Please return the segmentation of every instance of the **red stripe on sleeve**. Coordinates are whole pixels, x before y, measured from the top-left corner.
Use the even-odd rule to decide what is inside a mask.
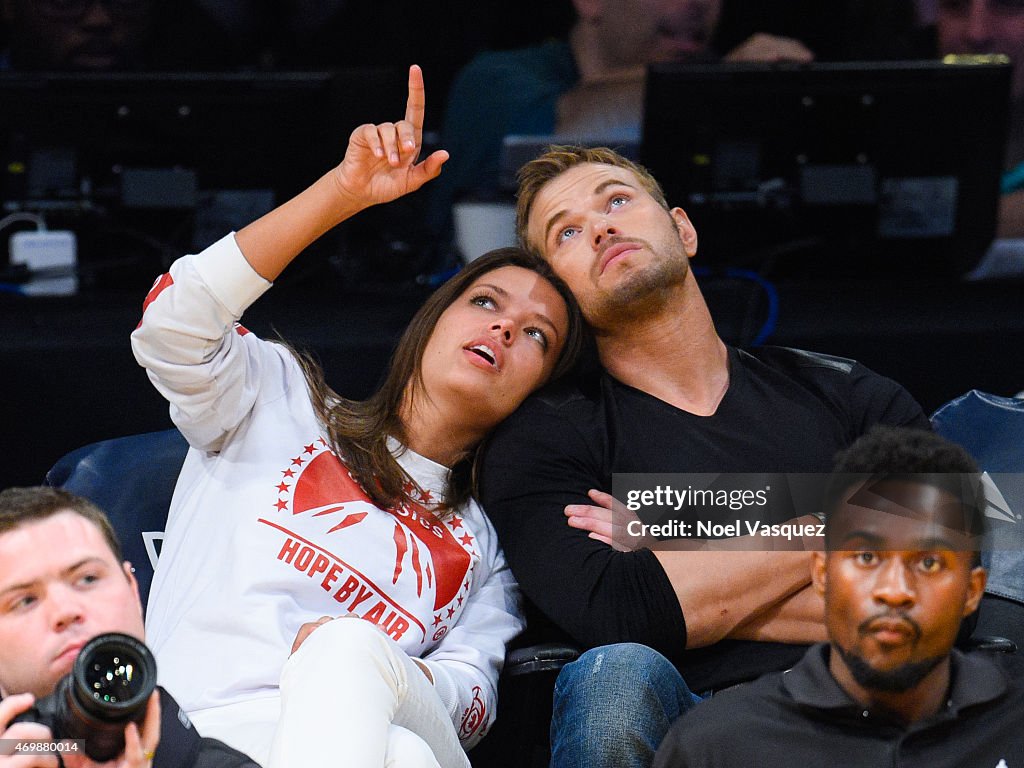
[[[165,273],[157,279],[145,298],[142,309],[143,316],[150,305],[164,290],[173,284],[173,278],[169,273]],[[137,329],[142,323],[142,319],[140,319]]]

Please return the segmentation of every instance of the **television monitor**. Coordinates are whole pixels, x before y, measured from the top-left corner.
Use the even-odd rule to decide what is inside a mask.
[[[0,75],[0,198],[6,212],[25,211],[43,214],[50,229],[70,229],[79,235],[79,262],[109,257],[112,240],[131,250],[149,245],[165,248],[167,256],[207,244],[212,237],[244,224],[305,187],[341,159],[351,131],[360,123],[392,118],[405,105],[406,70],[401,67],[366,67],[323,72],[30,73]]]
[[[752,267],[783,274],[857,277],[876,270],[905,275],[960,275],[979,261],[994,236],[1006,138],[1011,67],[1004,59],[979,63],[946,63],[939,61],[832,63],[801,65],[654,65],[648,70],[640,158],[664,187],[670,204],[684,207],[699,233],[701,262],[713,266]]]

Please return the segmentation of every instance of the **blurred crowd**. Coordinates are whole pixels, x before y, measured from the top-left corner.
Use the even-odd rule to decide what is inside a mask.
[[[1000,235],[1024,235],[1024,21],[1023,0],[701,0],[520,0],[514,4],[461,1],[437,4],[398,0],[383,13],[375,4],[327,0],[0,0],[0,71],[218,70],[247,71],[326,69],[365,65],[421,63],[428,79],[427,127],[435,129],[453,158],[432,194],[430,225],[434,237],[451,237],[451,203],[496,188],[501,139],[508,134],[543,134],[636,140],[640,119],[645,65],[663,61],[807,61],[922,59],[953,53],[1004,53],[1015,62],[1013,120],[1008,141]]]

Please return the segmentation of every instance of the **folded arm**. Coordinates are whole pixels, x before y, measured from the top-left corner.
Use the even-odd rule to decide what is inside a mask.
[[[726,539],[681,539],[661,541],[643,535],[638,516],[607,493],[592,488],[588,494],[591,504],[572,504],[565,508],[568,526],[587,532],[589,537],[624,553],[647,547],[652,550],[671,581],[687,623],[687,647],[694,648],[711,644],[725,638],[800,643],[814,642],[824,637],[820,599],[809,590],[810,568],[809,554],[801,552],[801,539],[744,536]],[[816,530],[818,520],[810,515],[790,522]],[[812,549],[819,542],[815,539],[810,539]]]

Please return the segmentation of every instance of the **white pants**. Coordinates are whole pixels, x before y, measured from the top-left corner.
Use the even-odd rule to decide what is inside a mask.
[[[428,678],[400,647],[369,622],[356,618],[339,618],[318,627],[284,665],[281,677],[280,716],[266,768],[315,768],[322,766],[420,768],[468,768],[469,761],[460,744],[451,719]]]

